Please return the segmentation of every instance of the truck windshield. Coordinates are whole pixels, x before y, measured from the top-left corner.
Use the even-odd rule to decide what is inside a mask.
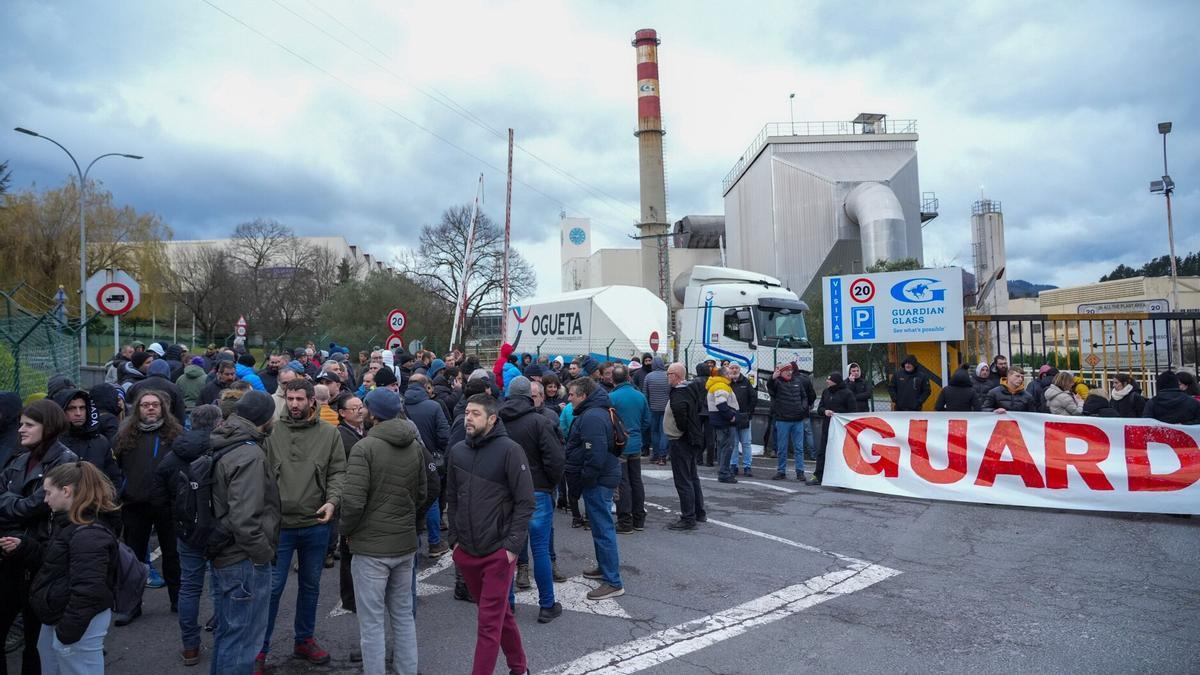
[[[759,305],[755,308],[756,322],[758,328],[760,344],[785,348],[792,348],[811,347],[807,335],[803,312],[798,309]]]

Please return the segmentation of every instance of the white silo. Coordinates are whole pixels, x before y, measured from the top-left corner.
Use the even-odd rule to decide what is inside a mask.
[[[984,314],[1007,314],[1008,302],[1004,225],[1000,201],[982,198],[972,205],[971,227],[975,277],[978,290],[977,301],[978,312]]]

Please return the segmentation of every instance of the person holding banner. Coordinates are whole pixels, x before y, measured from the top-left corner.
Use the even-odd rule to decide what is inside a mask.
[[[1007,412],[1038,412],[1037,407],[1032,394],[1025,389],[1024,372],[1019,366],[1013,366],[1008,368],[1006,377],[1002,384],[992,389],[985,398],[982,407],[983,412],[994,412],[998,414],[1003,414]]]
[[[806,485],[821,485],[825,462],[826,447],[833,415],[857,412],[857,401],[854,393],[843,380],[842,374],[833,371],[826,380],[826,389],[822,392],[818,410],[818,414],[824,417],[819,443],[816,449],[816,466],[811,478],[806,481]]]
[[[1170,371],[1164,371],[1156,377],[1157,394],[1146,402],[1143,417],[1150,418],[1169,424],[1200,424],[1200,403],[1181,388],[1177,373]]]

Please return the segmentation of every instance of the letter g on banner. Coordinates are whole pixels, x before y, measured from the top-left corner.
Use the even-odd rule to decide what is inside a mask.
[[[900,446],[878,443],[872,444],[869,451],[879,459],[870,463],[863,455],[859,437],[862,432],[868,430],[876,432],[882,439],[896,438],[895,430],[883,419],[876,417],[867,417],[853,420],[846,424],[846,437],[843,443],[843,453],[847,466],[853,471],[862,475],[876,475],[882,473],[885,477],[894,478],[899,475],[899,458],[901,450]]]
[[[897,283],[892,286],[890,291],[891,297],[900,302],[916,304],[920,304],[945,301],[945,289],[930,287],[934,284],[940,283],[937,279],[922,277],[905,280]]]

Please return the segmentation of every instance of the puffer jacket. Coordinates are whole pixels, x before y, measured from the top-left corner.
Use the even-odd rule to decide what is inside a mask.
[[[1120,416],[1117,410],[1113,408],[1108,399],[1101,395],[1097,394],[1090,394],[1084,402],[1082,409],[1082,413],[1086,416],[1096,417],[1115,418]]]
[[[1073,392],[1064,391],[1052,383],[1044,391],[1044,400],[1049,413],[1056,415],[1065,415],[1076,416],[1082,414],[1082,405],[1075,400]]]
[[[1184,424],[1191,425],[1200,424],[1200,402],[1182,390],[1177,389],[1160,391],[1146,402],[1143,413],[1143,418],[1152,418],[1170,424]]]
[[[101,470],[115,486],[120,486],[123,478],[121,470],[115,458],[110,441],[102,432],[100,426],[100,413],[89,392],[81,389],[69,389],[58,392],[53,400],[64,409],[76,398],[83,398],[88,413],[81,427],[70,426],[67,431],[59,439],[80,458],[91,463]]]
[[[183,396],[185,408],[189,412],[196,406],[201,404],[201,395],[207,383],[207,375],[203,369],[196,365],[189,365],[184,368],[180,377],[176,380],[176,384]]]
[[[663,359],[655,356],[652,360],[651,372],[646,375],[643,381],[642,389],[646,396],[650,410],[659,413],[664,412],[668,406],[670,393],[670,387]]]
[[[351,551],[356,555],[380,557],[400,557],[414,552],[418,546],[416,522],[418,513],[429,505],[426,462],[416,429],[408,420],[397,418],[374,425],[363,439],[357,442],[351,450],[340,508],[342,533],[349,539]]]
[[[738,421],[738,401],[732,390],[728,378],[718,375],[711,375],[706,382],[706,399],[709,423],[714,428],[724,429],[735,425]]]
[[[281,506],[282,528],[297,528],[317,525],[317,512],[326,502],[338,506],[346,467],[347,458],[341,436],[335,427],[320,420],[315,408],[306,419],[292,420],[286,409],[277,421],[265,445],[268,460],[278,481]]]
[[[1008,389],[1005,384],[994,388],[988,393],[983,402],[981,409],[986,412],[991,412],[998,408],[1002,408],[1009,412],[1038,412],[1033,396],[1023,388],[1015,392]]]
[[[9,458],[21,451],[18,434],[22,403],[21,398],[17,393],[3,390],[0,394],[0,467],[4,466]]]
[[[793,373],[790,380],[782,378],[771,378],[768,382],[768,390],[772,398],[771,411],[777,421],[796,421],[808,419],[811,405],[815,402],[815,392],[809,379],[799,373]]]
[[[40,566],[30,588],[30,604],[43,624],[54,627],[56,637],[64,645],[74,644],[82,638],[93,617],[113,607],[118,547],[116,533],[119,528],[119,512],[105,513],[94,522],[84,525],[73,524],[66,513],[55,513],[52,519],[52,534],[40,555]]]
[[[629,435],[622,455],[629,456],[641,455],[643,446],[649,444],[652,424],[650,410],[645,396],[629,381],[617,386],[609,394],[610,402]]]
[[[610,451],[609,447],[613,441],[613,428],[608,408],[612,405],[608,392],[598,386],[574,412],[574,420],[570,426],[565,449],[566,460],[565,473],[569,476],[578,476],[584,488],[600,485],[614,490],[620,481],[621,472],[619,460]]]
[[[235,372],[238,379],[245,381],[250,384],[253,389],[266,392],[266,388],[258,374],[254,369],[238,362],[235,366]]]
[[[10,458],[0,475],[0,536],[21,536],[37,543],[45,542],[50,536],[50,511],[44,500],[43,475],[61,464],[78,461],[78,457],[61,442],[56,442],[47,449],[37,470],[27,476],[31,453],[25,449]]]
[[[251,422],[234,414],[211,434],[210,442],[214,455],[224,452],[214,467],[213,512],[226,539],[209,552],[215,567],[225,567],[247,560],[260,565],[270,563],[275,557],[278,544],[281,518],[278,481],[262,447],[265,437]]]
[[[981,402],[972,385],[971,376],[967,370],[959,368],[951,376],[949,385],[941,390],[935,403],[935,411],[963,412],[979,411],[981,407]]]
[[[440,462],[449,448],[449,426],[444,409],[441,404],[431,399],[422,385],[415,384],[409,386],[403,394],[406,414],[419,431],[422,444],[431,452],[436,460]]]
[[[508,436],[503,422],[498,418],[492,429],[481,438],[467,436],[465,440],[453,446],[448,457],[446,496],[449,519],[448,543],[475,557],[485,557],[503,548],[516,556],[525,548],[528,536],[528,526],[535,505],[532,479],[523,449]]]
[[[730,386],[733,391],[737,401],[737,408],[739,412],[737,427],[741,429],[748,428],[758,401],[758,392],[745,375],[741,375],[737,380],[730,380]]]
[[[508,436],[524,450],[535,492],[552,492],[561,481],[565,459],[564,450],[556,424],[534,407],[531,397],[516,394],[505,401],[497,414],[504,423]]]
[[[889,391],[896,411],[920,411],[931,393],[931,388],[929,378],[921,369],[920,365],[916,358],[910,355],[903,360],[900,367],[895,373],[889,385]],[[915,368],[911,373],[904,369],[905,364],[912,364]]]

